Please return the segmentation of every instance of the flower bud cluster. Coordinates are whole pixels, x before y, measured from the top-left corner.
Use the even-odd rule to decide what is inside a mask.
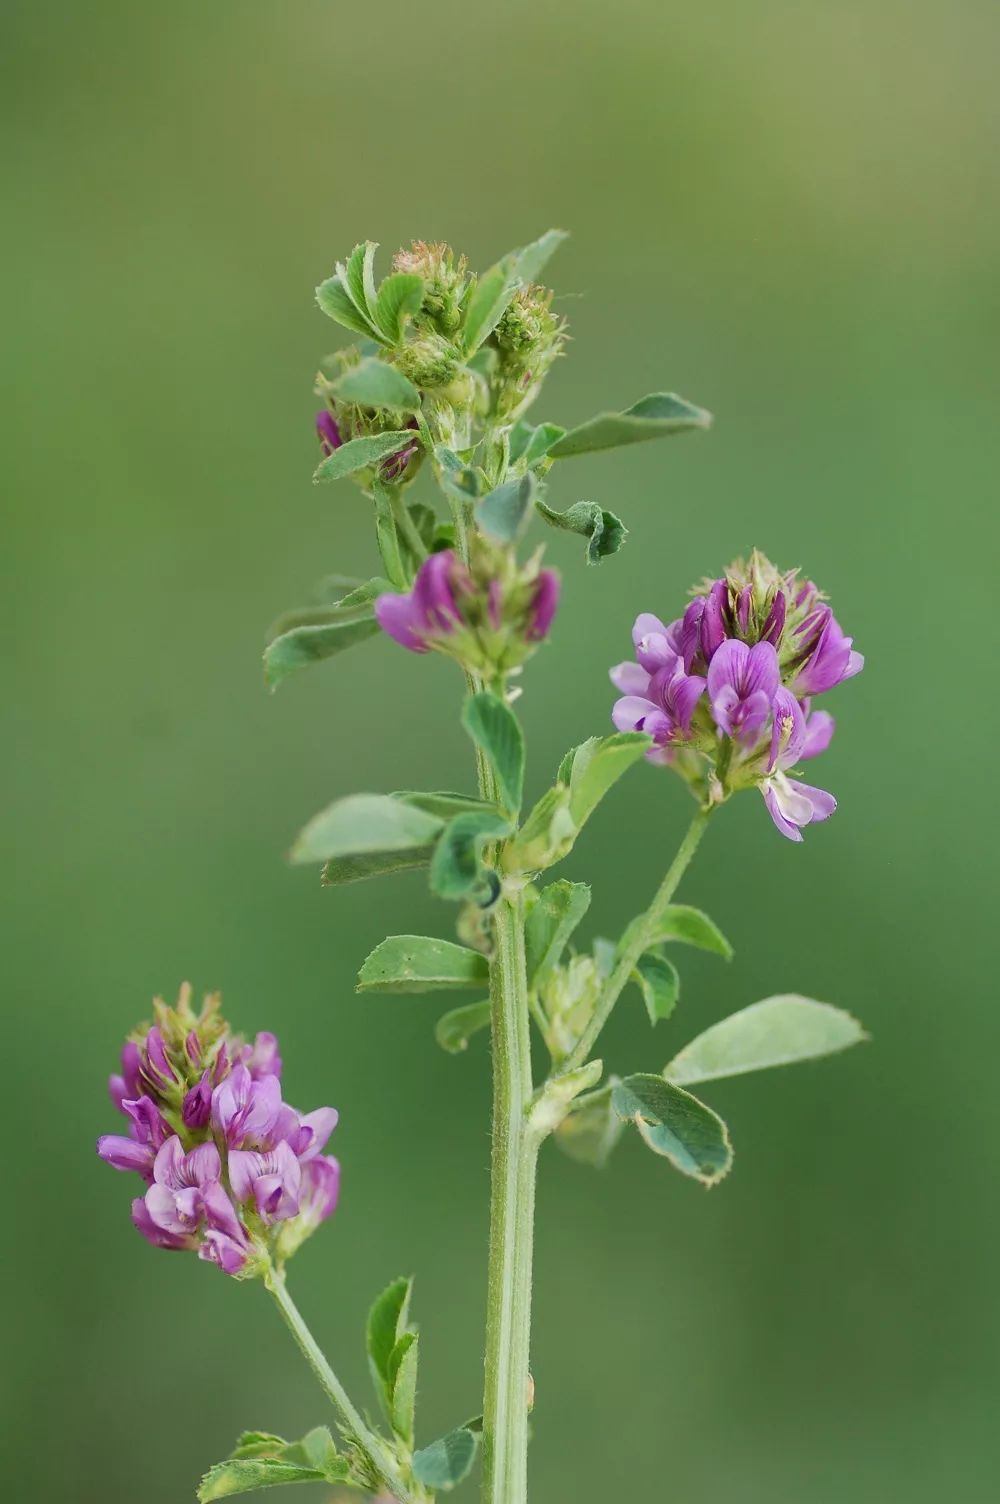
[[[494,381],[494,406],[497,416],[509,423],[517,419],[535,399],[552,364],[562,354],[566,339],[566,321],[552,313],[553,293],[538,285],[520,289],[515,295],[499,322],[493,336],[498,355]]]
[[[375,614],[382,628],[401,645],[415,652],[438,651],[454,658],[467,669],[489,679],[517,668],[547,635],[558,604],[560,578],[554,570],[541,568],[538,554],[520,566],[511,551],[478,534],[471,538],[468,565],[451,549],[433,554],[421,565],[410,593],[380,595],[375,602]]]
[[[355,478],[365,491],[370,491],[374,478],[397,484],[413,480],[419,468],[420,446],[417,434],[417,420],[413,415],[394,408],[367,408],[344,399],[336,391],[336,380],[360,362],[360,352],[354,346],[330,356],[325,363],[326,369],[317,374],[314,392],[324,403],[314,420],[322,456],[327,457],[349,441],[382,433],[410,429],[414,431],[413,440],[375,465],[358,472]]]
[[[124,1044],[120,1073],[110,1077],[109,1088],[114,1105],[129,1120],[125,1135],[104,1135],[96,1144],[99,1156],[118,1170],[138,1173],[147,1189],[132,1202],[132,1220],[141,1234],[156,1247],[193,1250],[231,1276],[248,1277],[263,1272],[272,1256],[282,1263],[336,1207],[340,1175],[338,1161],[321,1153],[339,1117],[335,1109],[326,1106],[304,1116],[283,1102],[280,1081],[282,1062],[274,1034],[260,1032],[252,1045],[231,1034],[221,1015],[218,994],[209,995],[196,1015],[191,1006],[191,989],[185,984],[173,1009],[156,999],[153,1026],[144,1026]]]
[[[742,787],[759,787],[777,829],[788,838],[800,842],[804,825],[827,818],[837,806],[832,795],[788,776],[795,764],[825,751],[833,735],[834,720],[826,711],[814,709],[813,698],[860,672],[865,662],[844,633],[819,589],[795,570],[781,573],[756,550],[747,561],[737,560],[720,579],[706,580],[681,617],[667,624],[645,612],[636,619],[633,635],[637,661],[620,664],[610,674],[622,695],[613,708],[613,722],[621,730],[642,730],[654,738],[649,760],[672,765],[693,783],[706,782],[710,796],[717,798]]]

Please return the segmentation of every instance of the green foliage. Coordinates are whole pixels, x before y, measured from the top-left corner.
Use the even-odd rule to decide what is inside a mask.
[[[505,256],[479,278],[472,292],[467,309],[464,328],[464,346],[467,357],[473,355],[494,330],[518,288],[535,282],[553,253],[567,236],[566,232],[551,229],[536,241]]]
[[[391,344],[398,344],[402,337],[406,321],[420,310],[424,287],[421,277],[414,273],[399,272],[390,275],[381,285],[373,310],[375,322]]]
[[[651,1023],[655,1025],[659,1021],[667,1018],[672,1014],[679,998],[680,980],[676,969],[671,962],[656,951],[650,949],[639,958],[633,977],[641,989]]]
[[[316,301],[323,312],[337,323],[351,332],[367,338],[379,338],[367,317],[359,311],[338,273],[325,281],[316,290]]]
[[[644,733],[624,732],[601,738],[592,738],[567,753],[560,765],[555,786],[547,791],[529,813],[518,835],[505,849],[503,860],[506,871],[537,872],[546,869],[565,857],[571,849],[579,832],[603,796],[652,743]]]
[[[650,938],[650,943],[654,945],[664,942],[683,942],[731,961],[733,954],[732,946],[712,920],[700,910],[684,905],[669,905],[660,923]]]
[[[621,413],[603,413],[569,431],[551,444],[547,452],[551,459],[560,459],[584,453],[616,448],[650,439],[669,436],[692,429],[705,429],[711,424],[711,414],[671,393],[654,393],[643,398]]]
[[[848,1013],[833,1006],[796,995],[780,995],[760,1001],[715,1024],[688,1044],[665,1068],[664,1076],[677,1085],[717,1079],[821,1057],[849,1047],[867,1038],[860,1024]]]
[[[512,428],[509,438],[509,457],[512,464],[522,463],[529,469],[544,460],[551,445],[566,433],[565,428],[553,423],[547,422],[534,426],[522,419]]]
[[[732,1151],[725,1123],[711,1109],[687,1092],[656,1075],[638,1074],[626,1078],[613,1087],[612,1104],[619,1116],[634,1122],[644,1140],[655,1152],[664,1156],[678,1169],[708,1186],[715,1184],[728,1172],[732,1161]]]
[[[384,569],[395,591],[405,591],[409,583],[409,577],[403,558],[393,506],[393,493],[388,486],[379,479],[374,479],[372,487],[372,495],[375,505],[375,531],[377,544]]]
[[[604,1168],[626,1125],[612,1106],[612,1086],[578,1099],[556,1130],[555,1141],[565,1154],[578,1162],[597,1168]]]
[[[358,794],[338,800],[314,817],[301,832],[292,849],[291,860],[298,864],[321,862],[367,854],[411,852],[425,847],[439,835],[443,820],[408,802],[394,796]]]
[[[337,1452],[330,1433],[326,1427],[317,1427],[299,1442],[289,1443],[279,1437],[259,1432],[244,1432],[230,1458],[212,1467],[203,1478],[197,1494],[199,1504],[210,1504],[214,1501],[254,1490],[295,1482],[351,1482],[350,1462]]]
[[[449,1491],[463,1481],[471,1470],[478,1447],[478,1433],[469,1426],[463,1426],[434,1441],[427,1447],[413,1453],[412,1462],[413,1474],[418,1483],[431,1490],[443,1492]]]
[[[367,1354],[374,1384],[389,1418],[391,1410],[391,1395],[392,1355],[402,1337],[410,1331],[409,1312],[413,1281],[406,1277],[400,1277],[391,1283],[373,1302],[368,1315],[366,1331]]]
[[[525,760],[524,738],[518,719],[506,702],[487,690],[467,697],[462,712],[463,726],[490,763],[498,784],[503,808],[512,815],[516,815],[522,803]]]
[[[569,776],[570,798],[570,813],[578,829],[582,827],[607,792],[630,767],[641,758],[651,744],[651,739],[643,733],[629,732],[618,732],[603,738],[590,738],[576,749],[573,755]]]
[[[558,963],[571,936],[589,908],[592,890],[585,884],[559,880],[542,889],[530,904],[525,921],[525,942],[528,985],[536,988],[550,969]]]
[[[513,253],[514,269],[519,281],[526,286],[537,281],[552,255],[568,237],[568,232],[556,229],[550,229],[537,240]]]
[[[413,442],[415,430],[406,429],[382,432],[352,439],[337,448],[321,462],[314,474],[313,480],[318,483],[339,479],[365,469],[394,454]]]
[[[339,398],[370,408],[393,408],[416,412],[420,406],[420,393],[407,377],[395,367],[375,357],[367,357],[356,366],[348,368],[333,384],[333,390]]]
[[[400,1335],[389,1357],[387,1374],[390,1421],[394,1431],[410,1447],[413,1443],[419,1351],[419,1340],[416,1332],[411,1330]]]
[[[442,1015],[435,1026],[435,1040],[447,1053],[457,1054],[464,1052],[472,1035],[489,1027],[491,1019],[491,1006],[489,1000],[485,1000],[461,1006]]]
[[[582,501],[574,504],[564,511],[554,510],[538,499],[536,506],[538,513],[551,525],[583,536],[587,539],[586,558],[588,564],[595,565],[620,550],[629,532],[617,515],[593,502]]]
[[[489,981],[489,964],[482,954],[451,942],[431,937],[402,935],[389,937],[378,945],[365,960],[359,974],[357,991],[368,993],[420,993],[429,991],[476,988]]]
[[[397,791],[389,797],[403,802],[436,817],[442,824],[457,815],[481,812],[499,813],[497,807],[475,796],[449,791]]]
[[[488,842],[507,835],[511,828],[509,820],[493,811],[486,810],[465,813],[455,816],[441,833],[431,861],[430,880],[431,890],[444,899],[453,900],[486,898],[490,893],[489,875],[484,870],[481,859],[482,847]]]
[[[503,543],[515,543],[522,535],[530,522],[536,487],[534,476],[529,472],[519,478],[505,483],[481,499],[476,507],[476,517],[483,532]]]
[[[373,334],[377,336],[371,314],[374,300],[374,257],[377,246],[375,242],[367,241],[354,248],[345,266],[338,262],[337,271],[358,313],[364,318]]]
[[[336,655],[352,645],[377,635],[379,628],[371,605],[354,607],[332,607],[310,613],[313,619],[282,632],[268,643],[263,656],[265,684],[273,692],[283,680],[300,668]]]
[[[603,1073],[603,1060],[592,1060],[581,1066],[551,1076],[536,1093],[528,1115],[529,1126],[535,1134],[544,1137],[555,1131],[571,1109],[572,1104],[580,1095],[596,1085]]]

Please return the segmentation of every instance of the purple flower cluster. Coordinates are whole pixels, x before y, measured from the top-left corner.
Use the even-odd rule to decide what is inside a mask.
[[[280,1081],[282,1063],[275,1035],[259,1032],[252,1046],[229,1034],[218,1012],[218,996],[209,997],[197,1017],[190,1008],[190,989],[184,986],[175,1010],[156,1002],[157,1022],[123,1047],[121,1073],[111,1076],[109,1088],[113,1103],[129,1121],[126,1134],[101,1136],[96,1147],[100,1157],[117,1169],[138,1173],[146,1184],[145,1193],[132,1202],[132,1221],[154,1247],[194,1250],[232,1276],[255,1274],[272,1254],[283,1260],[336,1208],[340,1178],[338,1162],[322,1153],[339,1115],[329,1106],[304,1115],[283,1102]]]
[[[622,693],[611,714],[618,730],[642,730],[653,738],[650,760],[674,765],[694,782],[703,776],[705,767],[723,793],[746,786],[759,786],[775,825],[787,838],[801,842],[803,826],[832,815],[837,803],[829,793],[788,776],[795,764],[824,752],[833,735],[834,720],[826,711],[813,709],[812,698],[860,672],[864,663],[816,586],[793,571],[782,574],[756,551],[747,564],[738,560],[722,578],[707,582],[680,618],[667,624],[651,614],[640,614],[633,629],[636,660],[612,668],[611,680]]]
[[[484,540],[476,540],[474,556],[467,567],[451,549],[433,554],[420,565],[411,592],[378,596],[374,611],[383,630],[408,650],[421,653],[435,648],[459,659],[466,667],[487,672],[512,668],[547,636],[558,605],[560,583],[558,574],[550,569],[539,569],[534,561],[521,572],[490,550]]]

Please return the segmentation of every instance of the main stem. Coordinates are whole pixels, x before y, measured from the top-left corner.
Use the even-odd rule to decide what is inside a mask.
[[[372,1432],[354,1406],[313,1336],[287,1290],[284,1273],[273,1269],[267,1276],[266,1283],[284,1320],[322,1388],[340,1415],[347,1430],[367,1456],[370,1462],[400,1504],[414,1504],[413,1493],[401,1476],[396,1459],[382,1439]]]
[[[698,847],[714,806],[701,807],[691,822],[668,870],[648,909],[630,928],[628,940],[599,998],[593,1016],[575,1048],[562,1067],[563,1071],[570,1071],[586,1062],[618,998],[631,977],[637,963],[644,952],[655,940],[658,928],[682,878]]]
[[[527,1497],[527,1458],[529,1394],[529,1348],[535,1180],[539,1139],[527,1122],[532,1092],[529,1024],[522,901],[520,896],[500,898],[494,920],[494,951],[490,986],[493,1052],[493,1121],[483,1443],[483,1504],[523,1504]]]

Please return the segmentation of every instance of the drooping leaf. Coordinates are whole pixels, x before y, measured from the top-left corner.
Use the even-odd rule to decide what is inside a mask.
[[[291,860],[299,865],[368,853],[401,852],[422,848],[437,837],[442,827],[441,819],[392,796],[359,794],[337,800],[313,818],[301,832],[291,852]]]
[[[417,389],[402,372],[395,367],[375,357],[369,357],[349,369],[333,383],[333,389],[339,397],[362,406],[373,408],[386,407],[414,411],[420,408],[420,395]]]
[[[319,609],[312,615],[316,618],[326,617],[325,621],[317,619],[291,628],[273,639],[265,649],[263,660],[265,684],[273,692],[284,679],[297,670],[336,655],[347,648],[378,634],[379,628],[371,606],[350,609],[340,607]]]
[[[525,924],[526,963],[529,986],[537,987],[551,968],[558,964],[564,949],[574,931],[588,910],[591,899],[591,889],[585,884],[559,880],[542,889],[528,912]]]
[[[510,481],[492,491],[479,502],[476,509],[476,515],[481,528],[488,535],[504,543],[514,543],[520,538],[530,521],[536,486],[534,477],[530,471],[518,479]]]
[[[462,723],[473,740],[488,759],[497,779],[503,807],[514,816],[519,810],[522,802],[525,759],[524,738],[518,719],[508,704],[487,690],[467,697],[462,712]]]
[[[631,732],[618,732],[604,738],[591,738],[577,748],[573,757],[569,778],[570,792],[570,813],[578,828],[582,827],[600,801],[617,780],[638,760],[652,744],[651,739],[643,733]]]
[[[622,546],[629,532],[617,515],[593,502],[582,501],[574,504],[564,511],[554,510],[538,499],[536,506],[539,513],[547,522],[558,528],[576,533],[587,538],[586,556],[588,564],[598,564],[603,558],[614,555]]]
[[[388,1369],[390,1396],[390,1417],[393,1430],[411,1447],[413,1441],[419,1350],[419,1340],[416,1331],[407,1331],[400,1337],[390,1355]]]
[[[510,832],[510,822],[503,816],[490,811],[476,811],[455,816],[446,826],[438,839],[431,862],[430,881],[431,889],[440,897],[454,901],[476,897],[486,881],[481,862],[482,847],[489,841],[501,838]]]
[[[668,1158],[679,1170],[706,1185],[714,1184],[728,1172],[733,1159],[727,1129],[721,1118],[691,1094],[655,1075],[638,1074],[627,1077],[613,1087],[612,1106],[621,1117],[634,1121],[643,1139],[655,1152]]]
[[[755,1003],[714,1025],[690,1042],[665,1068],[665,1078],[678,1085],[722,1078],[817,1058],[841,1051],[867,1038],[864,1029],[850,1014],[833,1006],[796,995],[780,995]]]
[[[491,1019],[491,1004],[486,999],[475,1003],[464,1005],[449,1011],[440,1017],[435,1026],[435,1038],[438,1044],[449,1053],[456,1054],[464,1052],[467,1048],[469,1039],[476,1033],[489,1027]]]
[[[584,453],[614,448],[690,430],[708,428],[712,420],[708,412],[671,393],[654,393],[643,398],[621,413],[603,413],[567,432],[549,447],[548,454],[551,459],[560,459]]]
[[[388,431],[352,439],[337,448],[321,462],[314,474],[314,482],[319,483],[339,479],[376,464],[381,460],[400,451],[414,441],[414,431],[410,429]]]
[[[467,1427],[462,1427],[431,1443],[428,1447],[413,1452],[412,1459],[413,1474],[418,1483],[429,1489],[442,1492],[449,1491],[463,1481],[471,1470],[478,1446],[478,1435]]]
[[[392,1282],[373,1302],[368,1315],[366,1331],[367,1351],[374,1384],[388,1411],[391,1400],[391,1357],[400,1339],[409,1329],[409,1309],[413,1282],[411,1278],[401,1277]]]
[[[679,997],[680,981],[677,971],[670,961],[655,951],[651,950],[642,955],[636,965],[634,977],[641,989],[651,1023],[655,1025],[658,1021],[668,1018],[674,1010]]]
[[[399,344],[406,321],[419,311],[423,297],[424,286],[421,277],[414,273],[396,272],[385,279],[379,290],[374,312],[376,322],[391,344]]]
[[[489,968],[485,955],[445,940],[429,937],[402,935],[389,937],[378,945],[361,966],[357,987],[358,992],[399,993],[418,993],[430,991],[475,988],[487,984],[489,977]]]
[[[572,1159],[596,1168],[603,1168],[624,1131],[625,1123],[612,1106],[612,1088],[608,1087],[579,1101],[558,1126],[554,1135],[556,1144]]]
[[[682,942],[720,956],[727,960],[733,959],[733,948],[712,920],[700,910],[684,905],[670,905],[656,929],[650,936],[650,943],[655,945],[664,942]]]
[[[351,332],[368,338],[372,337],[374,332],[371,324],[357,308],[339,275],[335,275],[318,286],[315,294],[318,305],[325,314]]]

